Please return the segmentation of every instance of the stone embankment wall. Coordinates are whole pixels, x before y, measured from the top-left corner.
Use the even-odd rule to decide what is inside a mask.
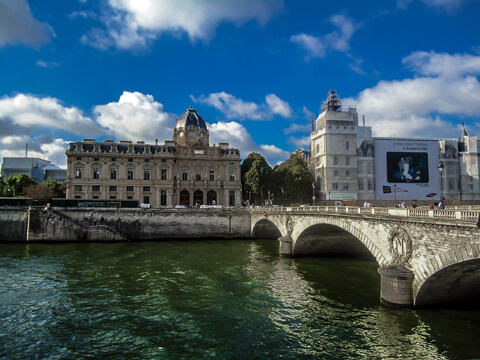
[[[239,210],[209,209],[65,209],[53,208],[46,211],[42,208],[29,208],[31,209],[0,210],[0,241],[116,241],[139,240],[178,239],[215,239],[250,238],[250,215],[248,211]]]

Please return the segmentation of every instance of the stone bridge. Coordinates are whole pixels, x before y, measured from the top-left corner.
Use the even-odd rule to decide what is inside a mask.
[[[259,208],[251,210],[251,222],[252,236],[260,237],[274,234],[280,240],[280,253],[284,255],[297,256],[316,254],[328,255],[351,254],[373,257],[378,264],[381,277],[381,298],[383,302],[404,306],[422,306],[480,300],[480,233],[476,226],[480,210],[457,209],[445,210],[383,208],[324,207],[274,208]]]

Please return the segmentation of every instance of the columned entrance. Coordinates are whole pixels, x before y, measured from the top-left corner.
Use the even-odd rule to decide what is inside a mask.
[[[194,205],[203,205],[203,192],[200,190],[196,190],[194,193]]]
[[[182,190],[180,193],[180,205],[190,205],[190,196],[189,191],[185,190]]]
[[[213,190],[211,190],[207,192],[207,205],[217,205],[218,203],[217,199],[217,195],[215,191]]]

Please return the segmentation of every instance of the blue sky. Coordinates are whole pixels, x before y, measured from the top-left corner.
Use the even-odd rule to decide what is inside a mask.
[[[458,138],[463,120],[470,135],[480,135],[480,21],[480,0],[294,0],[0,0],[0,156],[24,156],[27,142],[30,156],[45,158],[63,166],[67,162],[64,153],[68,142],[86,138],[160,142],[171,139],[175,121],[191,104],[208,123],[211,143],[228,142],[241,150],[243,158],[251,151],[261,152],[273,166],[298,148],[308,148],[312,117],[316,118],[330,88],[337,90],[345,107],[355,105],[360,116],[364,115],[375,136],[441,137]]]

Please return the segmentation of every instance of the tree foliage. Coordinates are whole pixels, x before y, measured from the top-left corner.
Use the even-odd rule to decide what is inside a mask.
[[[312,195],[312,190],[313,176],[310,171],[306,162],[301,158],[292,154],[287,160],[274,168],[275,184],[277,192],[277,198],[282,202],[286,204],[290,202],[308,202]]]
[[[12,176],[8,177],[5,181],[5,185],[3,187],[3,196],[11,197],[12,196],[18,196],[22,195],[24,191],[28,186],[35,185],[36,181],[31,177],[25,174],[18,174],[20,175]]]
[[[65,185],[49,178],[47,181],[41,184],[37,184],[31,185],[24,189],[23,194],[25,196],[33,199],[39,202],[44,203],[50,202],[54,198],[61,198],[65,197],[64,191],[65,189]]]
[[[256,203],[263,201],[262,196],[265,198],[268,194],[269,190],[273,195],[274,183],[273,170],[263,156],[257,153],[250,153],[246,159],[245,158],[242,164],[242,185],[245,193],[247,190],[254,198]]]

